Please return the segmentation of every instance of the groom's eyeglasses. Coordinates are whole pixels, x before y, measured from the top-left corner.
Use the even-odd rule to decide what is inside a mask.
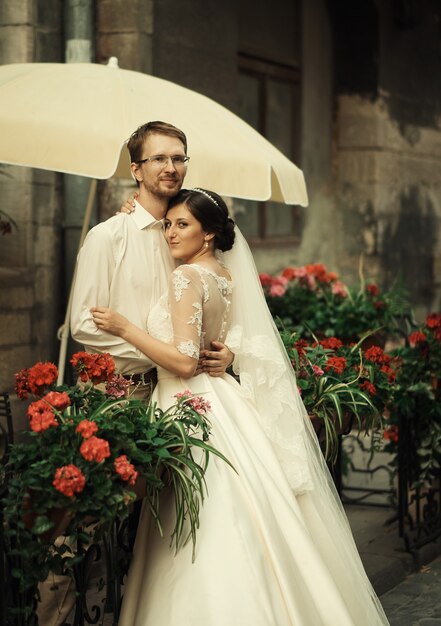
[[[163,167],[167,164],[169,159],[171,160],[174,167],[179,168],[186,167],[190,158],[191,157],[179,155],[171,156],[160,155],[156,155],[138,161],[138,165],[139,164],[150,162],[153,167]]]

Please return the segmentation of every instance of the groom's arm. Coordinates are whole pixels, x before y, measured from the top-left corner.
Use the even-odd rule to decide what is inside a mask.
[[[218,377],[223,376],[234,360],[234,355],[225,344],[214,340],[211,345],[214,349],[210,351],[205,350],[201,353],[197,373],[205,372],[206,373],[213,377]]]
[[[111,233],[107,230],[107,225],[103,222],[89,232],[78,256],[75,281],[72,300],[71,323],[71,334],[76,341],[92,351],[101,352],[108,352],[114,357],[126,360],[145,361],[150,366],[150,362],[140,351],[120,337],[111,334],[98,328],[94,323],[90,309],[97,306],[111,307],[110,296],[110,288],[116,264],[115,251]]]

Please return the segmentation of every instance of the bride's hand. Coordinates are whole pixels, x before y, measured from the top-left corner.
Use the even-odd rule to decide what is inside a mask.
[[[124,203],[121,207],[117,213],[123,213],[130,214],[134,211],[135,205],[135,201],[138,197],[138,193],[134,193],[134,195],[129,197]]]
[[[99,329],[114,335],[121,336],[127,330],[130,323],[125,317],[114,311],[106,307],[94,307],[90,309],[95,324]]]

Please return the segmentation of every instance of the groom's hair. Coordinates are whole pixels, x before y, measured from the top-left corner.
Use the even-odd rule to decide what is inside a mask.
[[[127,146],[130,154],[131,162],[139,162],[142,158],[142,152],[145,139],[151,134],[160,134],[175,137],[183,143],[185,154],[187,153],[187,141],[186,136],[183,131],[168,123],[160,121],[153,121],[142,125],[134,131],[128,141]]]

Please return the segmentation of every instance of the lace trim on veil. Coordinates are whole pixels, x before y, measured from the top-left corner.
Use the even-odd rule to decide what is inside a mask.
[[[237,355],[232,368],[240,378],[241,386],[246,396],[254,402],[261,419],[261,424],[267,436],[270,440],[292,489],[297,493],[302,493],[313,488],[307,461],[307,454],[304,442],[304,427],[301,420],[292,415],[293,391],[287,371],[286,363],[273,341],[265,335],[257,335],[250,339],[244,338],[241,327],[236,325],[229,332],[226,342],[230,349]]]

